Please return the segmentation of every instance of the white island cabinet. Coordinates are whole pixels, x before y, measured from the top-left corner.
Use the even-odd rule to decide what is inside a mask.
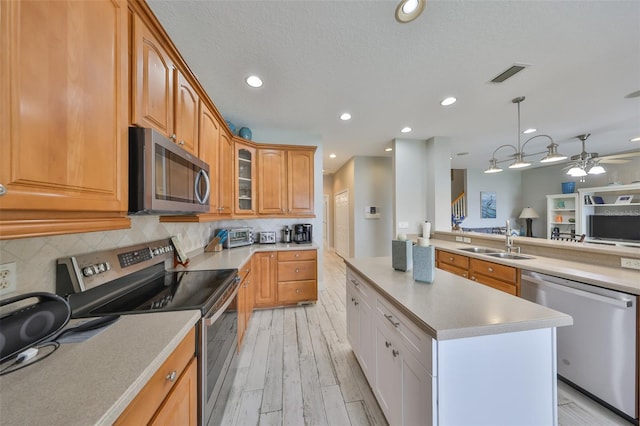
[[[347,334],[356,356],[389,423],[395,425],[460,425],[489,424],[494,425],[557,424],[556,351],[556,327],[573,324],[571,317],[490,288],[481,286],[445,271],[437,270],[434,282],[430,284],[415,282],[411,273],[392,270],[390,258],[347,259]]]

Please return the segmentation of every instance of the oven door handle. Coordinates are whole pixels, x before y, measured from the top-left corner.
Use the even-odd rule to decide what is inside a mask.
[[[235,289],[231,295],[225,302],[221,307],[213,312],[209,311],[203,320],[205,325],[208,327],[212,326],[217,319],[224,313],[231,303],[236,297],[239,290],[239,285],[236,283],[234,283]]]
[[[209,177],[204,169],[201,169],[197,174],[196,178],[194,182],[194,190],[195,196],[197,200],[200,204],[204,204],[208,203],[210,192],[210,181]],[[203,197],[201,197],[198,189],[201,178],[204,178],[206,186],[205,193]]]

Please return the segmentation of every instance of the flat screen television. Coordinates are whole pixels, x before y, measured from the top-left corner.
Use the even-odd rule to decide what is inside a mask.
[[[588,235],[592,238],[597,239],[631,241],[640,241],[640,215],[632,216],[616,216],[590,215],[588,218],[588,227],[589,231]]]

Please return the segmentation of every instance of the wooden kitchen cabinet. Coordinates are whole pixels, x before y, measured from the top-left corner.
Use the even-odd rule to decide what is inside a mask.
[[[4,1],[0,3],[0,84],[3,95],[0,115],[3,124],[0,128],[0,183],[7,192],[0,197],[0,239],[27,237],[128,228],[131,222],[126,218],[127,204],[127,188],[128,98],[127,1],[97,0],[80,4],[75,1]]]
[[[258,199],[259,205],[258,214],[269,216],[291,216],[295,217],[314,216],[314,159],[315,147],[310,148],[301,146],[295,147],[272,146],[258,149]]]
[[[239,351],[246,330],[248,326],[253,307],[253,287],[251,284],[251,265],[252,261],[250,260],[239,269],[240,284],[237,297],[238,331],[238,349]]]
[[[132,76],[132,123],[139,126],[153,128],[193,154],[198,156],[199,132],[199,97],[190,80],[175,66],[172,58],[165,47],[166,43],[161,37],[156,35],[138,14],[133,14],[133,53],[131,70]]]
[[[307,250],[303,251],[284,251],[278,252],[277,275],[277,300],[280,305],[284,305],[317,300],[317,255],[316,250]]]
[[[256,216],[256,151],[255,147],[236,138],[234,142],[235,187],[234,215],[243,216]]]
[[[258,153],[258,213],[261,215],[283,215],[286,211],[286,196],[287,184],[286,180],[287,172],[286,151],[279,149],[265,149],[259,148]]]
[[[437,267],[463,277],[508,293],[516,296],[520,296],[520,271],[516,268],[466,256],[441,250],[436,250]]]
[[[152,377],[116,421],[114,425],[166,424],[197,425],[197,403],[198,399],[197,376],[197,365],[195,355],[195,329],[193,329],[183,340]]]
[[[254,292],[254,306],[258,308],[267,308],[276,306],[277,300],[277,252],[261,252],[253,254],[252,261],[252,269],[255,283]]]
[[[471,280],[476,281],[480,283],[503,291],[516,296],[520,296],[520,272],[517,268],[473,258],[471,258],[470,263],[469,272]]]

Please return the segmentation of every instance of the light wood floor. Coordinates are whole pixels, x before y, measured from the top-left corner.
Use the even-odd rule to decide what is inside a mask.
[[[231,366],[235,373],[234,379],[224,383],[222,391],[230,394],[225,410],[209,424],[246,426],[251,425],[387,425],[386,421],[360,368],[346,337],[345,286],[345,266],[341,258],[333,253],[324,252],[324,290],[320,292],[317,304],[308,306],[255,311],[253,315],[240,352],[233,359]],[[600,406],[565,384],[559,382],[559,422],[561,426],[576,425],[632,425],[623,419]]]

